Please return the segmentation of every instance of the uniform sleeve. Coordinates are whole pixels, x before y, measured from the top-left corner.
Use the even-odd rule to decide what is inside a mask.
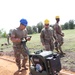
[[[62,27],[60,25],[60,31],[62,34]]]
[[[40,38],[41,41],[44,45],[44,33],[45,32],[41,31]]]
[[[54,26],[54,30],[56,33],[57,34],[61,35],[61,27],[59,26]]]
[[[55,31],[53,29],[53,35],[54,39],[58,40],[57,39],[57,36]]]
[[[25,29],[25,37],[27,37],[28,33],[27,29]]]
[[[61,35],[62,31],[62,30],[60,26],[58,26],[58,28]]]
[[[14,29],[11,34],[11,38],[15,38],[16,36],[16,30]]]
[[[53,28],[51,26],[50,28],[52,32],[54,40],[55,39],[57,39],[56,31],[54,29],[54,25]]]

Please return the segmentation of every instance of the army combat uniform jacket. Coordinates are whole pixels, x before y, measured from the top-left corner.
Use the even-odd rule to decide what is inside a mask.
[[[14,53],[16,59],[16,63],[18,67],[21,67],[21,56],[20,58],[21,54],[23,57],[23,64],[22,65],[26,65],[25,64],[27,61],[28,57],[26,56],[28,56],[26,52],[25,54],[25,51],[22,49],[24,49],[22,44],[20,43],[14,43],[13,41],[13,45]],[[15,35],[15,38],[20,38],[20,39],[27,36],[27,31],[25,30],[21,30],[18,28],[17,28],[13,30],[11,36]],[[26,49],[27,50],[28,50],[27,46]]]
[[[43,44],[44,44],[46,50],[50,50],[53,51],[54,47],[54,39],[57,39],[56,35],[55,34],[55,33],[52,28],[49,27],[48,29],[44,28],[41,30],[40,38],[42,43]]]

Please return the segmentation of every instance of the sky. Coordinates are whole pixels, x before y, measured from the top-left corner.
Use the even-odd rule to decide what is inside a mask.
[[[58,16],[56,15],[60,16],[60,24],[65,24],[63,23],[67,22],[72,19],[75,20],[75,8],[74,10],[75,4],[75,0],[0,0],[0,29],[2,29],[2,28],[8,33],[10,29],[13,29],[19,26],[20,22],[19,22],[21,18],[24,18],[28,20],[28,25],[31,26],[35,25],[41,21],[42,22],[44,22],[45,19],[49,19],[50,20],[50,24],[54,24],[55,22],[55,16]]]

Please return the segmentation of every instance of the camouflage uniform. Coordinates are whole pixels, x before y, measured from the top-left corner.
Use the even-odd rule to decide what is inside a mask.
[[[50,50],[53,51],[54,47],[54,37],[56,40],[56,36],[53,30],[51,30],[53,29],[49,27],[48,29],[44,28],[41,30],[40,38],[42,43],[43,44],[44,44],[46,50]]]
[[[10,41],[11,33],[10,33],[8,34],[7,35],[7,43],[10,44],[9,39]]]
[[[57,22],[53,27],[55,32],[56,32],[56,33],[58,40],[58,47],[61,52],[62,52],[61,45],[62,47],[63,41],[62,30],[60,26],[59,26]]]
[[[22,49],[24,49],[22,44],[20,43],[13,43],[14,54],[16,59],[16,63],[19,68],[21,68],[21,57],[20,57],[22,53],[23,58],[22,62],[22,66],[26,66],[25,65],[27,61],[28,57],[27,53],[24,53],[26,52]],[[11,35],[11,36],[14,35],[15,35],[15,38],[20,38],[20,39],[27,36],[27,31],[25,30],[20,30],[19,28],[15,28],[17,29],[14,29]],[[26,49],[27,50],[28,50],[27,46]]]

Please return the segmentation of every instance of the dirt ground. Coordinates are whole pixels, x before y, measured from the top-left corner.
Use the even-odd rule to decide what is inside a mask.
[[[29,75],[28,72],[29,74],[29,69],[28,71],[24,70],[21,71],[23,72],[18,72],[17,69],[17,67],[14,60],[14,57],[5,56],[1,56],[0,59],[0,75]]]
[[[15,62],[15,58],[13,56],[13,51],[9,52],[0,52],[0,75],[29,75],[29,70],[25,71],[27,70],[22,70],[22,72],[17,72],[17,67]],[[72,50],[67,50],[65,51],[66,55],[62,57],[61,58],[62,70],[60,71],[60,75],[75,75],[75,52]],[[27,65],[29,65],[28,62]]]
[[[66,53],[64,57],[61,58],[61,60],[62,68],[68,70],[75,72],[75,50],[73,49],[69,50],[66,50],[65,53]]]

